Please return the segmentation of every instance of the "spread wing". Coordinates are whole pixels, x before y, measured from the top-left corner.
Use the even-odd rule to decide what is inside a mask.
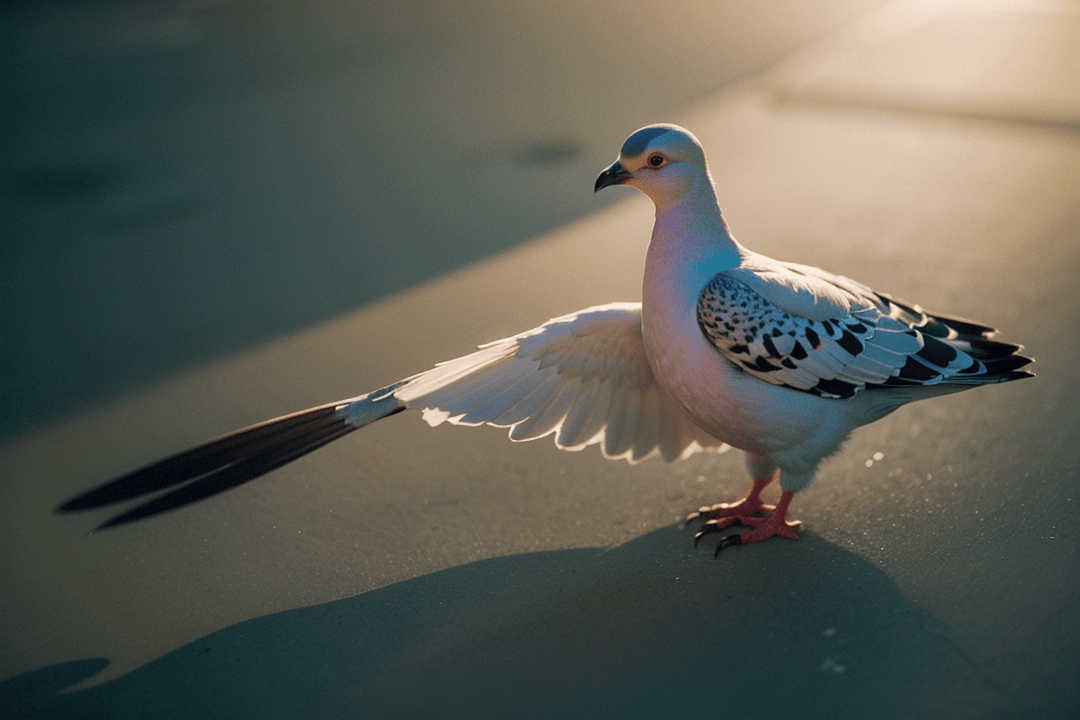
[[[647,362],[642,342],[640,303],[617,303],[595,307],[551,320],[534,330],[480,347],[477,352],[439,365],[410,379],[394,393],[408,408],[421,408],[428,424],[491,425],[509,428],[512,441],[532,440],[554,433],[557,446],[573,451],[599,443],[605,456],[636,462],[658,452],[667,460],[675,460],[706,448],[721,449],[725,445],[696,427],[658,385]]]
[[[658,452],[667,460],[677,460],[704,449],[723,450],[726,446],[694,425],[657,384],[647,362],[642,342],[639,304],[611,304],[554,319],[535,329],[482,347],[478,351],[366,395],[327,404],[237,430],[124,475],[66,501],[58,508],[62,513],[93,509],[156,493],[160,494],[103,522],[99,529],[132,522],[191,504],[249,482],[356,429],[409,408],[420,408],[429,424],[493,425],[511,428],[511,439],[524,441],[555,433],[557,446],[573,451],[598,443],[606,456],[635,462]]]
[[[762,380],[831,398],[849,398],[862,389],[930,385],[975,385],[1005,381],[1031,375],[1017,369],[1032,361],[1018,353],[1020,346],[991,340],[994,328],[965,320],[926,313],[919,307],[902,303],[852,281],[803,266],[775,263],[765,275],[742,268],[717,274],[701,292],[697,308],[699,325],[711,343],[733,363]]]

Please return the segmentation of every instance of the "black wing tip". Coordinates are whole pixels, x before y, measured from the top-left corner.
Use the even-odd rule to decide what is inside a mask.
[[[394,395],[394,391],[407,381],[402,381],[363,396],[318,406],[269,420],[228,433],[114,479],[60,503],[53,511],[59,514],[87,511],[158,493],[156,497],[114,516],[90,532],[96,532],[144,519],[192,504],[255,479],[367,424],[402,411],[406,408]],[[364,400],[360,415],[350,415],[346,409]]]
[[[97,506],[85,502],[86,494],[67,500],[57,506],[52,510],[56,514],[65,514],[92,509]]]
[[[128,513],[123,513],[123,514],[115,516],[97,526],[90,531],[87,535],[92,535],[100,533],[111,528],[127,524],[134,521],[139,518],[127,518]]]
[[[355,429],[335,404],[310,409],[233,432],[114,479],[60,503],[54,510],[58,515],[93,510],[164,491],[168,492],[117,515],[97,527],[94,532],[121,525],[176,509],[252,480]]]
[[[89,511],[116,504],[187,482],[198,475],[188,472],[169,472],[167,468],[177,459],[192,452],[188,451],[165,459],[108,481],[61,503],[53,511],[58,514],[65,514]]]
[[[212,473],[250,456],[268,451],[272,453],[276,447],[300,439],[324,436],[327,428],[340,426],[346,423],[345,416],[339,411],[347,401],[340,401],[272,419],[222,435],[113,479],[63,502],[55,510],[61,513],[76,512],[100,508],[171,488]]]
[[[190,497],[190,492],[183,492],[194,486],[187,485],[177,490],[136,506],[128,510],[113,516],[93,529],[91,534],[132,523],[192,504],[203,498],[198,496]],[[228,489],[228,486],[207,494],[206,497]]]
[[[153,509],[146,509],[150,503],[146,503],[112,517],[93,528],[87,535],[94,535],[113,528],[133,523],[139,520],[167,512],[169,508]]]
[[[984,380],[982,384],[998,384],[1036,377],[1035,373],[1025,370],[1012,370],[1014,371],[1001,372],[986,376],[983,376]]]
[[[1034,374],[1028,371],[1021,371],[1020,369],[1032,364],[1035,360],[1026,356],[1015,354],[996,359],[984,361],[987,367],[988,374],[1003,376],[1014,380],[1014,373],[1022,373],[1018,377],[1022,377],[1033,376]]]
[[[56,506],[53,510],[55,514],[67,514],[87,511],[100,508],[118,501],[104,500],[100,498],[101,491],[109,488],[115,480],[69,499]]]
[[[131,494],[131,486],[133,481],[137,481],[144,472],[154,468],[156,464],[113,479],[65,501],[54,508],[54,512],[58,514],[64,514],[89,511],[121,502],[135,496]]]

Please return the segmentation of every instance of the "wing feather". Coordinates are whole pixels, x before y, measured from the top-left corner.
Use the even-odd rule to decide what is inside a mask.
[[[539,413],[545,409],[560,385],[560,379],[555,372],[548,372],[542,381],[511,409],[490,420],[490,424],[502,427],[512,427],[525,420],[535,413]]]
[[[916,385],[968,385],[1002,382],[1031,374],[1017,369],[1031,361],[1017,354],[1021,347],[992,340],[993,328],[969,321],[927,314],[915,305],[907,305],[847,279],[814,268],[768,261],[755,256],[751,265],[718,274],[703,288],[698,301],[698,324],[712,344],[734,364],[762,380],[826,397],[847,398],[861,390]]]
[[[513,373],[513,368],[507,368],[507,375],[504,380],[505,385],[499,383],[498,378],[492,380],[485,388],[490,399],[478,398],[481,402],[457,420],[456,424],[477,426],[483,424],[505,413],[518,404],[522,399],[542,382],[545,376],[539,373],[519,377]],[[473,398],[461,402],[460,408],[469,407]],[[432,402],[437,405],[441,401],[433,398]]]
[[[643,410],[641,414],[633,444],[634,453],[630,460],[634,462],[641,460],[641,451],[647,448],[650,453],[659,445],[660,424],[661,414],[657,412],[647,412],[645,408],[659,406],[658,390],[657,386],[653,385],[644,389],[641,396]]]
[[[482,346],[475,353],[444,363],[405,381],[394,393],[408,407],[422,408],[428,424],[492,425],[510,428],[511,440],[530,440],[554,433],[558,447],[573,450],[599,443],[605,456],[636,462],[657,453],[669,462],[705,449],[721,450],[727,447],[695,425],[655,381],[645,356],[641,334],[640,303],[614,303],[554,319],[529,332]]]
[[[635,434],[640,416],[640,394],[631,392],[617,391],[613,396],[602,446],[604,455],[608,457],[618,458],[623,456],[632,449]]]
[[[562,424],[574,399],[578,395],[581,385],[580,379],[574,378],[561,383],[551,394],[542,410],[534,412],[523,420],[512,427],[510,434],[510,438],[515,441],[522,441],[540,438],[556,431]]]
[[[583,447],[603,428],[603,421],[596,411],[600,404],[600,391],[603,386],[597,383],[583,386],[569,409],[556,438],[556,442],[558,446],[568,449]]]

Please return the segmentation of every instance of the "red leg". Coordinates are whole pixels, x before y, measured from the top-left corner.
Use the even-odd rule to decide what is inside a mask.
[[[729,518],[747,518],[758,513],[773,511],[775,506],[764,503],[760,497],[761,492],[773,481],[771,476],[755,480],[745,496],[739,500],[729,503],[721,503],[708,507],[703,507],[689,515],[684,522],[687,523],[700,518],[707,521]]]

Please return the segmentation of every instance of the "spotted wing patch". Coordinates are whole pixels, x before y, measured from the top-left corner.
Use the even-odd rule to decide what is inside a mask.
[[[699,296],[697,310],[699,326],[711,343],[733,363],[762,380],[830,398],[849,398],[862,389],[895,386],[930,385],[943,382],[978,383],[1001,381],[991,377],[993,369],[978,358],[985,351],[998,358],[1019,348],[987,339],[988,328],[971,322],[959,329],[949,325],[949,319],[928,315],[919,309],[880,295],[880,302],[866,302],[841,317],[815,321],[785,311],[744,283],[722,272],[709,282]]]

